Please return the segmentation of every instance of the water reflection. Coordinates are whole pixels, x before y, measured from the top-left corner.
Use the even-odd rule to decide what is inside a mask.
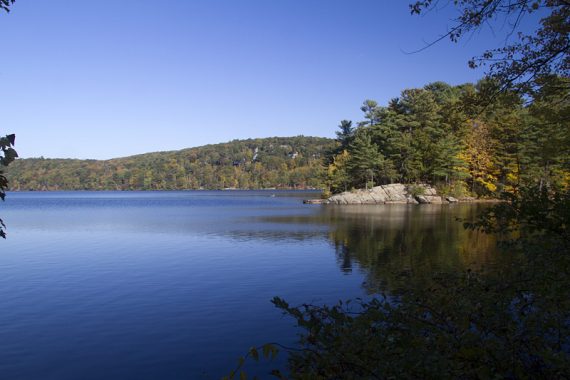
[[[319,304],[365,296],[362,287],[371,292],[396,286],[396,273],[406,269],[420,273],[501,263],[503,256],[494,254],[493,243],[488,237],[465,231],[455,217],[470,218],[481,208],[477,205],[328,207],[302,205],[305,195],[259,192],[182,192],[171,193],[75,192],[71,193],[10,193],[10,200],[2,205],[2,215],[9,224],[9,238],[2,242],[3,253],[0,257],[0,334],[2,341],[0,356],[11,360],[0,360],[1,378],[18,379],[50,378],[65,379],[133,378],[146,379],[183,377],[200,379],[205,371],[212,378],[220,378],[251,345],[274,340],[293,345],[296,333],[289,322],[268,301],[277,294],[294,304],[309,302]]]
[[[349,273],[356,269],[364,271],[367,279],[363,286],[370,292],[393,289],[397,284],[396,277],[403,272],[426,278],[437,272],[446,272],[505,265],[507,258],[496,250],[494,237],[477,232],[465,230],[459,219],[472,220],[486,205],[433,205],[329,206],[321,207],[316,213],[309,215],[269,217],[265,221],[297,225],[305,225],[310,229],[315,225],[327,226],[326,234],[335,251],[339,268],[342,272]]]
[[[328,242],[335,252],[338,267],[342,273],[361,271],[366,277],[365,289],[372,291],[392,286],[394,273],[405,271],[417,274],[428,274],[440,271],[452,271],[506,264],[507,258],[496,251],[494,240],[489,236],[465,230],[457,219],[473,219],[486,205],[468,204],[450,205],[306,206],[300,200],[315,194],[277,192],[275,197],[267,192],[203,192],[129,193],[114,192],[94,193],[81,193],[11,194],[10,202],[4,210],[6,219],[10,221],[10,231],[20,231],[29,240],[32,232],[45,232],[53,237],[54,233],[65,231],[67,240],[86,232],[106,235],[134,236],[138,234],[169,236],[169,240],[188,238],[211,239],[211,244],[229,238],[233,243],[291,245],[291,250],[296,250],[299,243],[307,244]]]

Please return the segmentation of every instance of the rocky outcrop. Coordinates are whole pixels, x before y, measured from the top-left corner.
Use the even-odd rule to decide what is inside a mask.
[[[302,203],[307,204],[325,204],[329,202],[325,199],[307,199],[302,201],[304,202]]]
[[[441,197],[433,187],[424,184],[416,185],[391,184],[389,185],[377,186],[370,189],[362,189],[341,193],[328,198],[327,203],[340,205],[355,204],[433,204],[451,203],[458,200],[451,197]]]

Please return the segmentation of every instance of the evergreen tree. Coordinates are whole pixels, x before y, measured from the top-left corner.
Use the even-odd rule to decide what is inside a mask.
[[[360,186],[364,185],[367,189],[369,185],[374,186],[374,178],[377,176],[384,164],[384,158],[380,152],[377,145],[372,142],[370,136],[364,133],[361,133],[356,136],[350,152],[350,159],[348,163],[349,172],[355,180],[355,185]]]
[[[354,128],[352,125],[352,121],[346,120],[341,120],[339,127],[340,131],[336,131],[337,141],[340,143],[339,152],[346,150],[352,141],[354,137]]]
[[[555,187],[559,189],[567,186],[570,172],[570,130],[568,123],[570,119],[570,99],[564,89],[568,87],[569,78],[550,77],[544,79],[540,91],[534,94],[533,102],[528,109],[522,133],[522,164],[525,168],[523,175],[524,182],[537,182],[540,190],[545,186],[549,188]]]
[[[378,113],[379,109],[377,101],[372,100],[365,100],[361,107],[361,111],[364,112],[366,121],[360,122],[359,125],[361,127],[366,125],[371,126],[377,123],[378,119]]]

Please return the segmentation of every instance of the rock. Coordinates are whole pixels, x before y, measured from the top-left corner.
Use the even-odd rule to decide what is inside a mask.
[[[361,189],[334,195],[328,199],[326,203],[337,204],[341,205],[350,204],[415,204],[419,203],[424,204],[440,204],[449,202],[454,203],[459,201],[452,197],[443,198],[439,196],[434,188],[428,185],[422,184],[413,185],[395,184],[388,184],[390,185],[377,186],[370,189]],[[411,194],[419,194],[415,196]]]
[[[353,192],[345,192],[333,196],[328,199],[330,203],[342,205],[345,204],[361,204],[364,202],[368,202],[368,199],[372,199],[371,197],[363,196],[363,194],[367,190],[357,190]]]
[[[385,194],[379,194],[375,192],[373,192],[372,191],[371,196],[374,200],[376,204],[381,204],[385,203],[386,199],[386,198]]]
[[[386,193],[388,197],[386,201],[388,202],[402,201],[407,202],[406,195],[407,195],[406,186],[402,184],[389,184],[391,185],[387,185],[383,186],[383,188]]]
[[[362,204],[362,200],[359,194],[353,194],[352,197],[347,197],[347,203],[350,204]]]
[[[450,203],[457,203],[458,201],[459,200],[451,196],[446,196],[445,199]]]
[[[372,188],[371,194],[373,198],[378,202],[376,203],[383,203],[388,199],[388,195],[382,186],[377,186]]]
[[[442,204],[443,202],[442,197],[440,196],[428,195],[423,196],[428,200],[430,204]]]
[[[337,204],[340,205],[345,204],[347,203],[344,197],[344,193],[340,194],[338,194],[333,196],[328,199],[329,203]]]
[[[329,201],[325,199],[307,199],[302,201],[304,202],[302,203],[307,204],[325,204],[329,203]]]
[[[431,202],[425,197],[427,196],[419,195],[414,198],[416,199],[418,203],[423,204],[428,204]]]
[[[378,204],[372,195],[371,191],[370,193],[366,194],[361,194],[361,203],[364,204]]]
[[[409,195],[407,195],[407,203],[410,204],[417,204],[419,203],[413,196]]]

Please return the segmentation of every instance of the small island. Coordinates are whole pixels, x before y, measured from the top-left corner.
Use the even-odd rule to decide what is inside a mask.
[[[492,203],[501,201],[497,199],[479,199],[468,196],[454,197],[450,195],[445,195],[439,194],[435,188],[428,184],[407,184],[395,183],[392,184],[376,186],[369,189],[357,189],[340,193],[324,199],[310,199],[304,200],[304,204],[321,204],[344,205],[369,205],[392,204],[443,204],[466,203]]]
[[[460,201],[473,201],[472,197],[465,197],[460,199],[450,196],[446,196],[438,195],[437,190],[433,187],[427,184],[406,185],[404,184],[397,183],[385,185],[376,186],[369,189],[361,189],[343,192],[332,196],[320,203],[327,204],[347,205],[354,204],[358,205],[365,204],[433,204],[456,203]]]

